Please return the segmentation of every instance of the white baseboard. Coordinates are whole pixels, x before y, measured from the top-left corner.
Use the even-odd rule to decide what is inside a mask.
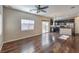
[[[32,36],[26,37],[24,37],[11,40],[7,41],[2,42],[4,43],[11,42],[12,41],[21,40],[22,39],[31,37],[40,35],[42,34],[37,34]]]

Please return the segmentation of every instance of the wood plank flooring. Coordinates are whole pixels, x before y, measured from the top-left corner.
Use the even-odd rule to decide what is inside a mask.
[[[69,36],[71,37],[66,40],[58,39],[59,36],[61,36],[57,33],[46,33],[41,35],[28,38],[15,41],[6,43],[3,44],[2,51],[0,52],[5,53],[78,53],[79,51],[79,36],[78,35],[74,36]]]

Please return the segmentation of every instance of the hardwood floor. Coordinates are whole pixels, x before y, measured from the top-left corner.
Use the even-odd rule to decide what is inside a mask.
[[[6,43],[5,42],[2,48],[2,53],[74,53],[79,52],[79,36],[78,35],[74,36],[70,36],[70,38],[66,40],[63,40],[58,38],[60,35],[57,33],[47,33],[37,36],[28,38],[15,41]]]

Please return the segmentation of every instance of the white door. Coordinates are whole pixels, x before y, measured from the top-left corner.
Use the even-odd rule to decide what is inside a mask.
[[[42,21],[42,33],[44,33],[49,32],[49,21]]]

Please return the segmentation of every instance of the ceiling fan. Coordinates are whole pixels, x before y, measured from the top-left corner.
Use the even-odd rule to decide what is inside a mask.
[[[42,7],[41,5],[36,5],[36,7],[35,5],[36,9],[29,10],[32,11],[36,11],[36,13],[43,12],[47,13],[46,12],[45,9],[47,9],[49,7],[47,6]]]

